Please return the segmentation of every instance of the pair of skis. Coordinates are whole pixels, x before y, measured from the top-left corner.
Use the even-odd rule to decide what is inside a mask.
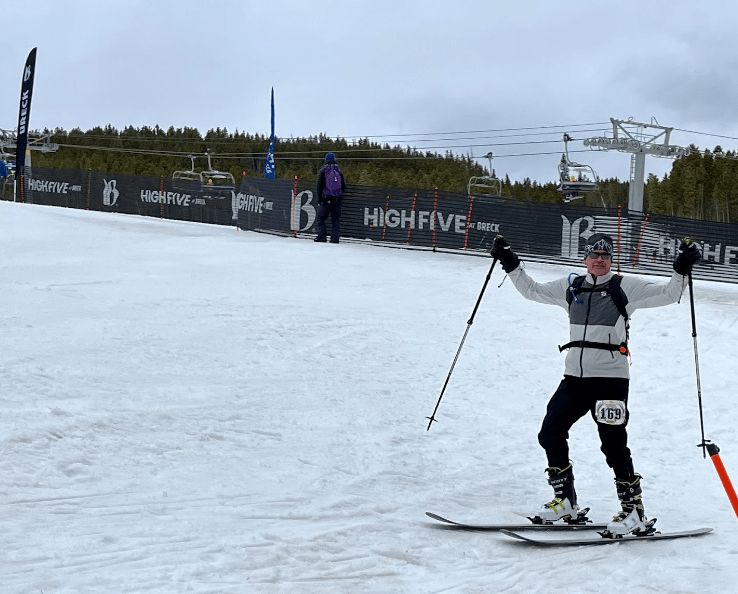
[[[536,523],[512,524],[471,524],[456,522],[430,512],[426,512],[427,516],[441,523],[448,528],[463,530],[484,531],[494,531],[529,544],[544,546],[568,546],[599,545],[630,542],[639,542],[683,538],[703,535],[712,532],[713,528],[702,528],[686,531],[664,533],[654,532],[644,536],[630,535],[614,538],[601,535],[597,537],[591,536],[573,539],[532,537],[519,533],[533,531],[554,531],[559,532],[584,531],[589,532],[606,530],[607,524],[581,523],[540,524]]]

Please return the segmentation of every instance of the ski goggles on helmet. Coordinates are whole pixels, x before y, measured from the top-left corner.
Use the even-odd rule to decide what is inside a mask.
[[[595,260],[599,258],[606,261],[610,261],[612,256],[610,253],[601,253],[592,251],[588,253],[587,258]]]

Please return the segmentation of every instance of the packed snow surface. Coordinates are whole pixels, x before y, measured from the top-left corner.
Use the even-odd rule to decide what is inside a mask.
[[[444,530],[424,515],[425,510],[468,522],[520,522],[517,512],[533,511],[551,497],[537,434],[548,399],[562,377],[563,359],[556,346],[568,340],[566,315],[560,308],[528,302],[495,269],[430,431],[425,430],[491,263],[488,258],[384,248],[348,242],[337,245],[239,231],[231,228],[2,202],[0,208],[2,363],[0,370],[0,590],[1,594],[278,593],[597,593],[734,593],[738,558],[738,522],[710,458],[703,459],[688,292],[680,304],[636,312],[631,321],[632,362],[630,444],[643,483],[646,511],[663,531],[711,526],[715,532],[697,539],[543,550],[498,534]],[[719,445],[726,470],[738,479],[736,356],[738,348],[738,286],[696,281],[695,297],[705,434]],[[606,522],[618,509],[612,475],[601,454],[594,422],[586,416],[572,430],[570,443],[580,502],[592,507],[591,518]],[[556,279],[580,268],[527,263],[527,271],[539,281]]]

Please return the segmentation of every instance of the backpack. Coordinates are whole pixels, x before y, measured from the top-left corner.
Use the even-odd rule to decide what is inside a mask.
[[[334,164],[325,166],[324,170],[325,180],[325,186],[322,194],[327,197],[336,197],[342,195],[341,172],[338,166]]]
[[[618,312],[625,320],[626,339],[624,343],[620,345],[615,345],[585,341],[576,341],[568,343],[559,347],[560,352],[573,346],[601,349],[612,351],[617,351],[624,355],[630,355],[627,344],[629,337],[629,317],[626,308],[628,301],[627,297],[621,287],[621,283],[622,277],[616,274],[611,277],[606,289],[604,286],[588,288],[582,288],[585,279],[584,275],[575,277],[571,282],[566,294],[566,299],[570,310],[572,304],[575,300],[581,303],[581,301],[578,297],[579,293],[586,292],[599,292],[606,291],[611,297]]]

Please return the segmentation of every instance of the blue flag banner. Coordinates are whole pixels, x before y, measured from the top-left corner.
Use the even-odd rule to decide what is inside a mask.
[[[34,78],[37,48],[33,48],[29,54],[24,68],[22,81],[18,125],[16,157],[16,172],[22,175],[25,164],[29,121]]]
[[[271,136],[268,154],[264,170],[265,178],[268,179],[275,179],[274,142],[275,138],[274,134],[275,126],[274,96],[273,87],[272,89],[271,96]]]

